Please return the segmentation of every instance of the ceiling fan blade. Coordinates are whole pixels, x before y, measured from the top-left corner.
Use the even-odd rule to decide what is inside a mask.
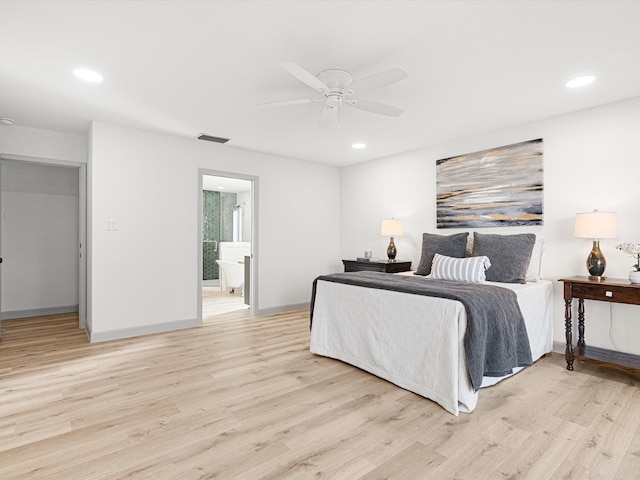
[[[294,105],[302,104],[306,104],[318,101],[325,100],[323,99],[310,99],[296,99],[280,101],[258,104],[258,106],[267,107],[276,107]]]
[[[348,89],[358,95],[382,88],[397,82],[408,77],[407,73],[403,70],[399,68],[395,68],[366,77],[351,84]]]
[[[333,121],[334,117],[338,110],[334,106],[326,105],[323,109],[320,115],[319,120],[319,124],[318,122],[319,127],[328,127]]]
[[[314,89],[324,93],[330,89],[324,83],[311,73],[297,64],[293,62],[286,62],[281,64],[282,68],[283,68],[293,76],[302,82]]]
[[[354,108],[374,113],[388,116],[392,116],[396,117],[402,114],[404,111],[403,109],[378,102],[367,100],[360,100],[352,99],[345,102]]]

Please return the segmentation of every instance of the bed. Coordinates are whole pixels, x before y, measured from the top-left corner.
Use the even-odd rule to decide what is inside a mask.
[[[470,247],[465,234],[446,236],[423,234],[423,247],[418,269],[408,275],[365,272],[320,276],[313,283],[310,352],[343,361],[436,402],[451,414],[470,413],[475,409],[481,388],[489,387],[514,374],[553,349],[552,283],[539,277],[543,240],[532,234],[512,235],[486,235],[473,232],[474,244]],[[439,290],[447,286],[453,291],[469,288],[479,291],[496,289],[513,299],[522,317],[529,357],[508,371],[482,373],[474,378],[467,354],[470,318],[476,318],[477,313],[468,314],[468,303],[455,299],[397,290],[393,288],[392,282],[402,283],[438,285]],[[477,264],[470,278],[468,270],[461,281],[450,268],[445,275],[439,266],[443,261],[468,268],[471,263]],[[383,276],[387,286],[380,288],[367,284],[378,280],[369,278],[360,285],[354,277]],[[500,339],[496,343],[510,349],[510,341]],[[448,250],[452,241],[457,242],[457,251]],[[528,241],[522,246],[523,236]]]

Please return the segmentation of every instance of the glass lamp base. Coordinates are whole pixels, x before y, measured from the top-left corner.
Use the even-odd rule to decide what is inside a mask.
[[[599,240],[594,240],[592,250],[587,258],[586,265],[590,275],[589,278],[591,280],[595,280],[600,281],[606,279],[603,275],[606,265],[606,260],[599,247]]]
[[[395,258],[397,253],[397,250],[394,242],[394,238],[392,237],[391,236],[389,245],[387,249],[387,254],[389,262],[395,262]]]

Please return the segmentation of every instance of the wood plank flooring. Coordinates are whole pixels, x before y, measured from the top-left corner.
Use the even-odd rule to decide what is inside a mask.
[[[552,354],[511,379],[481,392],[476,411],[454,417],[436,404],[343,363],[308,353],[308,311],[303,310],[251,319],[245,309],[215,317],[200,328],[90,345],[75,316],[62,315],[4,322],[0,353],[0,479],[156,479],[338,479],[342,480],[415,479],[640,479],[640,374],[577,362],[573,373],[566,371],[563,357]]]

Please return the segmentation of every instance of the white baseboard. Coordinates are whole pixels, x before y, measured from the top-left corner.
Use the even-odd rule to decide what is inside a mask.
[[[311,304],[307,303],[288,305],[263,309],[260,309],[255,312],[255,315],[260,317],[272,315],[285,312],[302,309],[309,309]]]
[[[193,319],[180,320],[161,323],[128,328],[97,332],[93,331],[89,332],[89,338],[91,343],[101,342],[145,335],[165,332],[182,329],[197,327],[202,324],[195,318]]]
[[[57,314],[76,313],[80,310],[77,304],[75,305],[30,309],[12,311],[8,311],[0,313],[0,320],[5,320],[25,318],[31,317],[53,315]]]

